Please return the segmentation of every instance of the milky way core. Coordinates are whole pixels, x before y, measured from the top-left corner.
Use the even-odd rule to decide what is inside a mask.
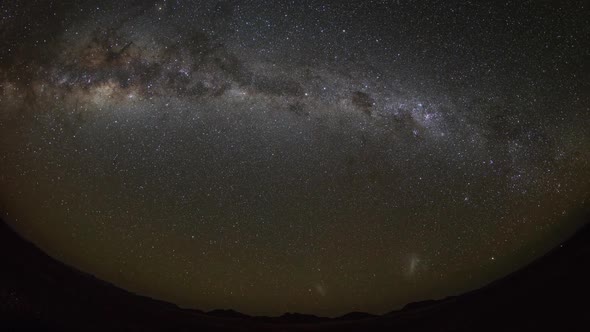
[[[552,248],[582,224],[575,216],[589,206],[590,192],[590,30],[588,5],[583,1],[466,2],[462,1],[200,1],[9,1],[0,3],[0,211],[10,226],[55,258],[130,291],[202,310],[230,308],[250,314],[278,315],[289,311],[331,316],[353,311],[384,313],[414,301],[454,295],[484,285],[515,270]]]

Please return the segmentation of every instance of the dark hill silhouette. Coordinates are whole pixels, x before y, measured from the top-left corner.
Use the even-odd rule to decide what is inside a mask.
[[[310,315],[297,313],[286,313],[277,318],[276,320],[277,322],[298,323],[316,323],[321,322],[328,321],[330,320],[329,318],[319,317],[314,315]]]
[[[524,268],[483,288],[460,295],[436,301],[430,300],[406,305],[403,309],[379,316],[355,312],[334,319],[291,313],[278,317],[252,317],[230,310],[215,310],[208,313],[180,308],[175,305],[134,294],[56,261],[22,238],[3,222],[0,223],[0,330],[91,331],[129,330],[136,331],[208,331],[212,330],[231,331],[475,331],[586,331],[590,330],[589,300],[590,296],[590,223],[580,229],[572,238]],[[588,214],[583,214],[584,219],[589,221]]]
[[[424,301],[409,303],[403,307],[403,311],[409,310],[413,310],[425,308],[435,305],[439,303],[439,301],[435,300],[426,300]]]
[[[207,315],[219,317],[232,318],[248,318],[249,316],[233,310],[223,309],[217,309],[215,310],[209,311],[208,310]]]
[[[341,316],[334,319],[341,320],[356,320],[379,317],[375,315],[363,312],[351,312]]]

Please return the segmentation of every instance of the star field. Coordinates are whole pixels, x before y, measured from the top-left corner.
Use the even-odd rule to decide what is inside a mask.
[[[360,1],[176,1],[76,2],[31,1],[0,3],[0,210],[15,229],[56,258],[131,291],[203,310],[230,308],[250,314],[279,315],[287,311],[332,316],[354,311],[385,313],[413,301],[447,296],[482,286],[518,268],[547,251],[579,226],[569,218],[588,205],[590,190],[589,10],[583,1],[556,2]]]

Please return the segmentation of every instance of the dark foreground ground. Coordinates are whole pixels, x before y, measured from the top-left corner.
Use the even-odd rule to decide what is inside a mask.
[[[335,319],[293,314],[273,318],[261,317],[249,317],[236,312],[219,310],[210,313],[181,309],[171,304],[132,294],[65,265],[51,258],[10,229],[5,223],[0,221],[0,331],[29,330],[52,331],[110,331],[114,330],[141,331],[391,331],[590,331],[590,223],[582,228],[569,240],[528,266],[481,289],[441,300],[410,304],[403,309],[381,316],[353,313]]]

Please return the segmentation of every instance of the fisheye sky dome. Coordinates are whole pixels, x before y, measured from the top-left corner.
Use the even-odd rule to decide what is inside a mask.
[[[590,199],[589,5],[583,1],[166,1],[9,1],[0,3],[0,209],[4,220],[54,258],[136,293],[203,310],[231,308],[248,314],[271,315],[294,312],[333,316],[352,311],[384,313],[414,301],[453,295],[482,286],[517,269],[547,251],[581,225],[568,221]]]

